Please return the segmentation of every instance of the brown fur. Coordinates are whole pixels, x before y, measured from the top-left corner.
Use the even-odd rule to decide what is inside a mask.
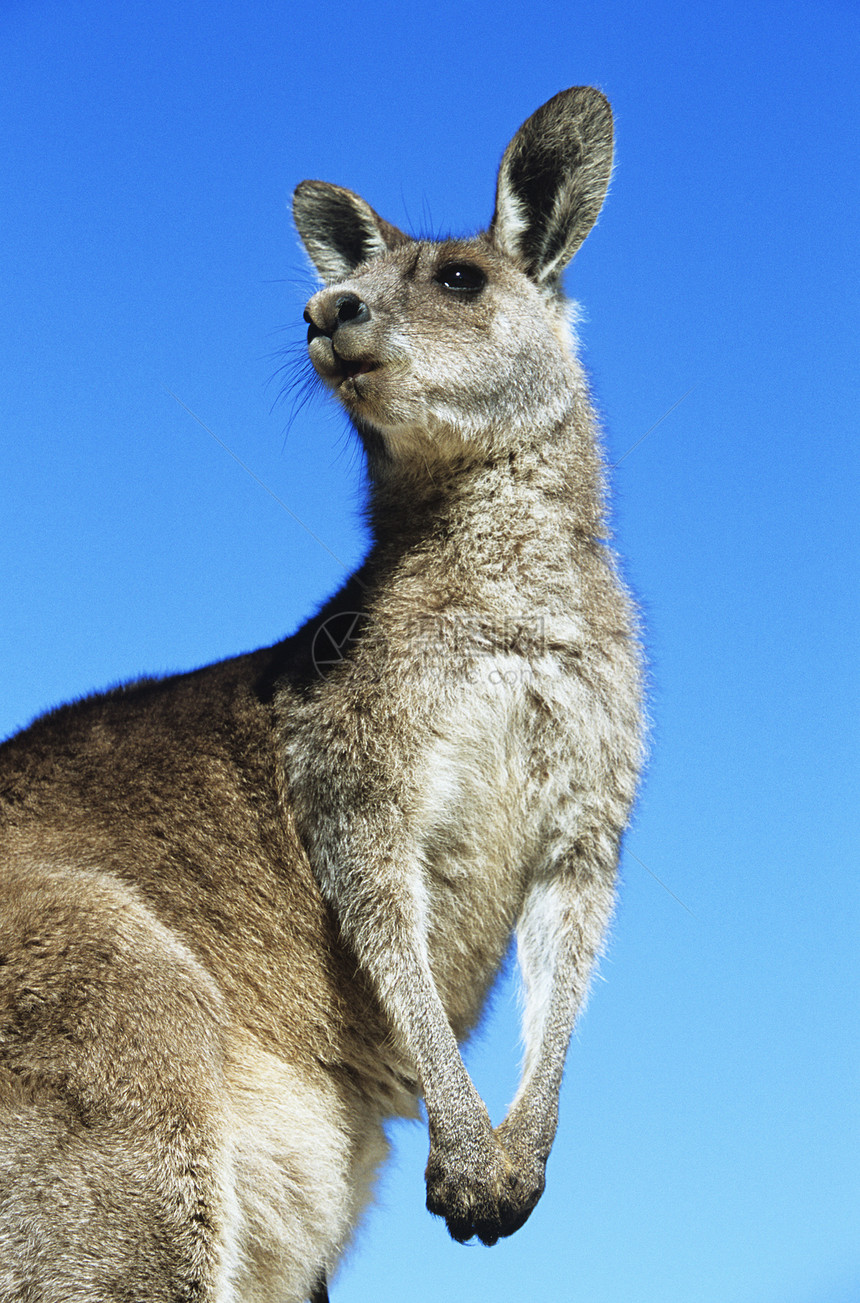
[[[163,681],[146,680],[51,712],[2,747],[0,769],[0,1301],[320,1301],[385,1153],[383,1118],[413,1112],[422,1091],[429,1116],[428,1205],[459,1239],[507,1236],[526,1220],[542,1191],[566,1046],[612,906],[615,864],[640,762],[639,662],[633,614],[606,543],[600,451],[582,372],[573,354],[557,278],[597,216],[611,167],[611,116],[600,92],[578,87],[554,98],[519,131],[502,161],[493,226],[473,241],[413,242],[347,190],[305,181],[294,198],[298,231],[327,284],[308,304],[310,358],[355,421],[368,455],[373,548],[361,569],[311,622],[278,646]],[[515,927],[525,988],[524,1080],[506,1121],[494,1132],[456,1048],[476,1021]],[[326,620],[348,621],[360,617],[342,660],[320,670],[317,638]]]

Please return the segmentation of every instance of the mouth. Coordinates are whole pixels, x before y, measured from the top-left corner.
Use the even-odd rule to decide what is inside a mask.
[[[339,353],[334,347],[331,339],[324,335],[318,335],[309,344],[309,352],[311,361],[320,377],[330,386],[337,389],[346,387],[348,391],[355,391],[355,383],[358,378],[379,369],[381,364],[370,358],[348,358]]]
[[[335,351],[334,356],[335,369],[330,381],[343,400],[357,401],[364,396],[365,383],[361,378],[379,370],[379,364],[368,359],[350,359],[342,358]]]
[[[354,379],[358,376],[367,374],[378,369],[378,364],[367,360],[350,360],[337,357],[337,362],[341,377],[341,382]]]

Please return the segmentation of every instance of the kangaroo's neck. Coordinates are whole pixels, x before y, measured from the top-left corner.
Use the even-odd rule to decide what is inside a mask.
[[[545,432],[532,441],[523,439],[516,451],[478,456],[465,449],[461,456],[434,457],[432,447],[404,462],[373,464],[368,517],[374,544],[363,571],[368,580],[390,582],[394,574],[408,575],[417,583],[423,574],[430,583],[464,595],[504,575],[512,580],[530,575],[536,562],[544,572],[547,558],[564,554],[576,539],[591,541],[606,534],[603,471],[592,414],[580,404],[547,437]]]

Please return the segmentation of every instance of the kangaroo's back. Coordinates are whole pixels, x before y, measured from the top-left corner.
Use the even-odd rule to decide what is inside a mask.
[[[306,304],[309,358],[318,376],[347,411],[367,456],[371,547],[365,562],[316,616],[282,644],[172,679],[142,682],[53,711],[0,750],[0,1300],[322,1301],[386,1150],[382,1121],[426,1102],[430,1139],[426,1201],[457,1239],[492,1243],[522,1226],[542,1193],[567,1043],[610,917],[619,844],[634,797],[642,745],[637,623],[608,544],[600,441],[560,284],[561,273],[597,218],[612,166],[612,113],[599,91],[577,87],[553,98],[524,124],[503,155],[489,230],[468,239],[414,240],[381,218],[355,193],[318,181],[302,182],[294,197],[295,224],[324,285]],[[462,1062],[457,1044],[475,1024],[514,931],[524,986],[525,1069],[509,1115],[495,1130]]]

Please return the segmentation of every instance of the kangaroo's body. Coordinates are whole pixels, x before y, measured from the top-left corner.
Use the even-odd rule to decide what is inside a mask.
[[[581,87],[555,97],[522,128],[504,155],[492,228],[472,241],[413,242],[347,190],[307,181],[295,193],[298,230],[327,285],[308,304],[310,359],[350,413],[368,452],[373,546],[362,568],[311,622],[280,645],[171,679],[143,682],[57,710],[4,744],[0,767],[0,1303],[289,1302],[318,1299],[356,1223],[385,1150],[383,1119],[414,1112],[421,1091],[429,1118],[428,1205],[458,1238],[493,1242],[523,1223],[542,1192],[567,1041],[611,912],[619,841],[634,794],[641,749],[639,663],[632,612],[606,545],[600,454],[582,372],[572,353],[557,278],[598,214],[611,166],[611,115],[600,93]],[[515,928],[524,983],[526,1056],[522,1084],[506,1121],[494,1132],[456,1047],[476,1022]]]

